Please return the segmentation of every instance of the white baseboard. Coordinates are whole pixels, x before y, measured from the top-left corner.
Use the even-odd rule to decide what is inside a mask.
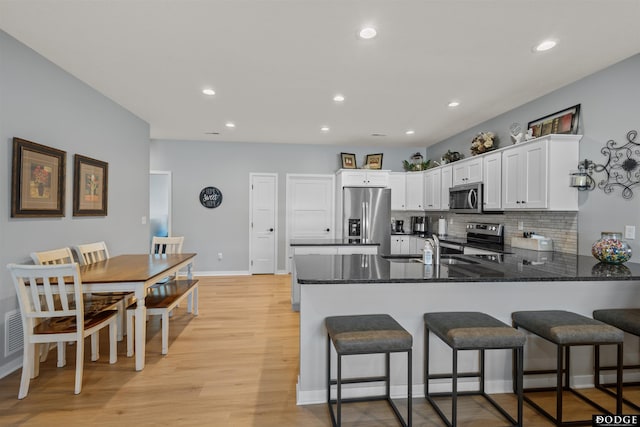
[[[249,271],[194,271],[192,276],[201,277],[226,276],[241,276],[250,275]]]
[[[7,363],[1,366],[0,367],[0,378],[3,378],[9,375],[22,367],[22,357],[17,357],[19,358],[14,359]],[[16,393],[17,395],[17,391],[16,389]]]

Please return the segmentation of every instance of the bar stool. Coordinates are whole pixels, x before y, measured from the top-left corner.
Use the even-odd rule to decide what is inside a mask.
[[[464,396],[477,395],[482,396],[489,402],[514,426],[522,426],[523,418],[523,395],[522,391],[523,365],[523,347],[526,340],[525,334],[496,319],[489,315],[479,312],[438,312],[424,314],[425,335],[424,340],[425,355],[424,364],[424,377],[425,397],[444,422],[449,426],[455,427],[457,423],[457,402],[458,396]],[[517,421],[492,398],[485,391],[485,352],[489,349],[513,349],[515,375],[513,387],[517,397]],[[437,336],[451,348],[453,353],[453,365],[451,374],[430,374],[429,369],[429,332],[433,332]],[[479,357],[479,365],[477,372],[458,373],[458,352],[462,350],[477,350]],[[452,392],[429,393],[429,383],[430,379],[452,379]],[[479,378],[479,389],[474,391],[458,392],[458,377]],[[433,397],[452,397],[452,413],[450,422]]]
[[[576,346],[592,345],[597,348],[601,345],[615,344],[617,348],[617,381],[616,414],[622,414],[622,400],[621,396],[623,343],[624,334],[621,330],[599,321],[572,312],[556,310],[545,311],[521,311],[512,313],[513,327],[524,329],[556,345],[557,349],[557,359],[556,370],[524,370],[524,376],[556,373],[556,386],[524,389],[525,395],[523,399],[558,426],[575,425],[591,425],[593,420],[563,421],[563,391],[569,391],[596,409],[608,415],[613,415],[608,410],[571,387],[570,348]],[[530,393],[556,390],[556,417],[553,416],[525,394]],[[563,354],[564,356],[564,370],[563,367]]]
[[[390,316],[386,314],[371,314],[369,315],[335,316],[325,318],[325,324],[327,331],[327,401],[333,426],[341,426],[341,409],[342,403],[380,400],[386,400],[389,404],[403,427],[411,426],[412,418],[412,407],[411,403],[412,395],[412,335]],[[385,354],[385,376],[342,379],[342,356],[357,354]],[[390,353],[406,352],[408,361],[407,394],[407,417],[405,421],[390,396]],[[343,399],[342,394],[342,385],[348,383],[385,382],[386,390],[385,395]],[[331,342],[335,348],[337,355],[337,380],[331,380]],[[336,385],[336,399],[331,399],[331,385]],[[336,406],[336,415],[333,409],[334,402]]]
[[[593,311],[593,318],[613,326],[633,335],[640,337],[640,309],[634,308],[626,309],[602,309]],[[600,355],[600,348],[596,345],[595,354],[595,376],[594,381],[597,388],[615,397],[615,393],[606,388],[616,384],[609,383],[605,384],[600,384],[600,376],[602,371],[608,371],[615,370],[617,366],[601,366]],[[637,410],[640,410],[640,406],[626,399],[623,394],[623,401]],[[623,376],[625,369],[640,369],[640,365],[635,364],[631,365],[623,365]],[[623,382],[623,386],[639,386],[640,382],[636,381]]]

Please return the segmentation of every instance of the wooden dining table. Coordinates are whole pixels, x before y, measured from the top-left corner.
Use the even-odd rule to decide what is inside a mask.
[[[91,264],[80,266],[80,273],[83,285],[83,292],[87,293],[102,292],[133,292],[137,300],[137,306],[135,314],[135,366],[137,371],[143,370],[145,366],[146,316],[145,298],[148,288],[164,278],[176,274],[181,270],[186,268],[188,279],[192,279],[192,266],[196,253],[185,253],[181,254],[143,254],[121,255]]]

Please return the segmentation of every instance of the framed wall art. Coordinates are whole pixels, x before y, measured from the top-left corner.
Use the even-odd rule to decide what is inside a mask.
[[[64,217],[65,189],[66,152],[19,138],[13,137],[13,148],[11,204],[11,217]]]
[[[365,167],[369,169],[381,169],[382,167],[382,162],[383,156],[382,152],[377,154],[370,154],[366,155],[365,163]]]
[[[76,154],[74,157],[74,174],[73,197],[73,216],[107,216],[108,187],[108,163],[80,155]]]
[[[551,134],[577,134],[580,110],[580,104],[571,107],[543,117],[528,123],[528,129],[532,131],[532,136],[533,138],[544,136]]]
[[[357,167],[356,164],[356,158],[355,154],[351,153],[341,153],[341,156],[342,168],[347,169],[354,169]]]

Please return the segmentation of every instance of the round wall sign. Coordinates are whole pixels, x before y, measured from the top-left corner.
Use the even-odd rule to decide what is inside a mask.
[[[202,205],[207,208],[217,208],[222,202],[223,197],[221,192],[218,188],[214,187],[205,187],[200,193],[199,200]]]

